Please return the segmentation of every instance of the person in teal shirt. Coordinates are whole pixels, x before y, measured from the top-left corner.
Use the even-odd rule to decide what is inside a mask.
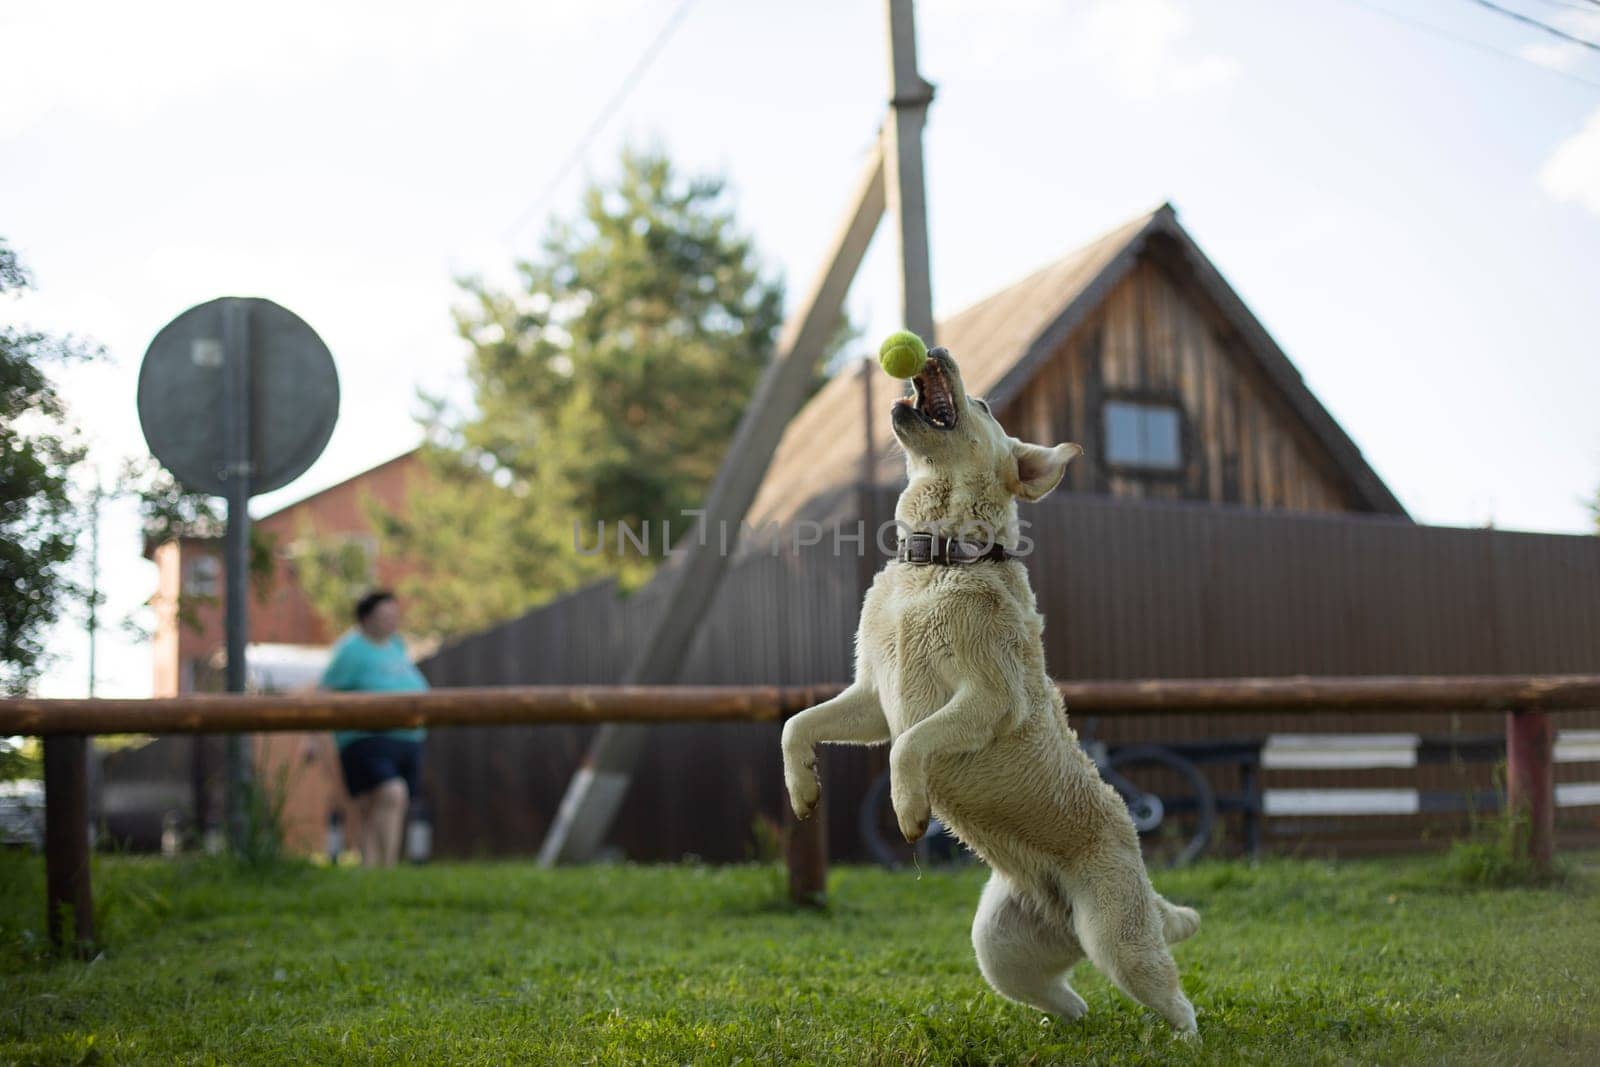
[[[355,801],[360,819],[359,849],[364,866],[391,866],[398,862],[409,799],[419,791],[423,730],[419,728],[382,731],[339,731],[333,734],[346,787]],[[399,635],[400,609],[394,594],[380,589],[363,597],[355,607],[356,626],[336,643],[320,683],[323,689],[338,691],[384,692],[420,691],[429,688],[426,680],[410,659]]]

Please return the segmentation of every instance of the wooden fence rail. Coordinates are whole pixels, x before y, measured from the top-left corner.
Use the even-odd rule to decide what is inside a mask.
[[[93,942],[92,894],[89,878],[87,736],[117,733],[205,733],[538,724],[777,722],[839,691],[838,685],[809,686],[544,686],[442,689],[419,693],[312,693],[281,695],[198,695],[152,700],[77,699],[0,699],[0,735],[36,735],[45,738],[47,908],[51,941],[83,953]],[[1529,855],[1543,867],[1552,861],[1554,821],[1552,754],[1554,733],[1546,712],[1600,708],[1600,675],[1220,679],[1063,682],[1059,689],[1076,714],[1114,715],[1213,712],[1341,711],[1358,713],[1507,711],[1508,806],[1527,812]],[[820,901],[827,868],[822,818],[814,816],[791,833],[789,856],[791,895],[798,901]]]
[[[443,688],[411,693],[198,694],[158,699],[0,699],[0,735],[253,732],[547,724],[776,722],[840,691],[841,686],[546,686]],[[1272,714],[1294,711],[1390,712],[1579,710],[1600,708],[1600,675],[1490,676],[1221,679],[1059,682],[1059,687],[1072,713],[1118,715],[1221,711]]]

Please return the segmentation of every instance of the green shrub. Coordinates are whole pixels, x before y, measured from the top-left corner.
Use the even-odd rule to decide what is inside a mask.
[[[253,776],[242,784],[242,794],[244,825],[241,840],[234,844],[231,851],[234,858],[247,867],[258,868],[277,866],[287,861],[283,813],[290,786],[290,777],[287,765],[279,768],[274,780],[266,783]]]
[[[1530,848],[1531,826],[1527,813],[1521,809],[1514,809],[1506,802],[1503,793],[1500,811],[1488,816],[1471,815],[1469,837],[1454,842],[1448,852],[1441,872],[1447,881],[1473,888],[1533,887],[1557,883],[1565,879],[1565,870],[1557,863],[1548,870],[1542,870],[1532,861]]]

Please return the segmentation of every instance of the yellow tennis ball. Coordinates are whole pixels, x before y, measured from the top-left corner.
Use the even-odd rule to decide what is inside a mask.
[[[880,346],[879,358],[881,367],[888,375],[900,379],[910,379],[920,371],[928,357],[928,350],[923,340],[913,332],[902,330],[891,334]]]

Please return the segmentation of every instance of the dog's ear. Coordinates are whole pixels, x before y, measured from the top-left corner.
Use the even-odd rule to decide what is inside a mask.
[[[1067,464],[1083,451],[1080,445],[1068,443],[1049,448],[1018,441],[1013,443],[1011,450],[1011,462],[1007,465],[1006,487],[1013,495],[1030,502],[1040,500],[1056,488],[1063,478]]]

